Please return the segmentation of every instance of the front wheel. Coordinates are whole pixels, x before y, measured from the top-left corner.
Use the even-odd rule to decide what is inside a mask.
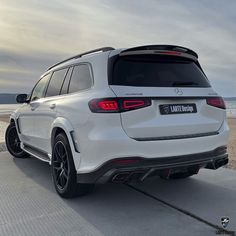
[[[51,167],[52,175],[55,188],[57,192],[61,197],[66,198],[70,198],[84,195],[91,191],[91,190],[93,186],[92,184],[77,184],[76,173],[72,154],[68,140],[65,134],[64,133],[60,133],[60,134],[56,136],[53,146]]]
[[[11,122],[7,128],[5,135],[6,146],[10,154],[16,158],[25,158],[29,156],[29,154],[23,151],[20,146],[20,141],[15,124],[13,121],[12,124]]]

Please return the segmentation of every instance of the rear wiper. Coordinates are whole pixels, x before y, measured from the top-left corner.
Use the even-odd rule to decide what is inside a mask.
[[[175,87],[176,86],[185,86],[198,85],[198,83],[192,82],[185,82],[177,81],[175,82],[171,85]]]

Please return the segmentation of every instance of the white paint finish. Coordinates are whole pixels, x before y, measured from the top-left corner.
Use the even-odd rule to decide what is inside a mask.
[[[124,131],[117,126],[111,127],[107,124],[107,120],[103,120],[103,116],[97,118],[97,122],[101,125],[90,128],[90,126],[83,128],[88,130],[89,137],[80,137],[80,146],[82,147],[81,158],[81,164],[78,172],[89,172],[97,168],[105,162],[113,158],[126,157],[132,157],[137,156],[147,158],[153,158],[185,155],[210,151],[222,145],[226,145],[229,133],[229,129],[226,123],[221,127],[219,135],[205,137],[157,141],[136,141],[128,137],[124,132]]]
[[[200,96],[217,96],[217,94],[211,87],[207,88],[194,88],[178,87],[178,89],[181,89],[183,93],[181,94],[183,95],[179,95],[175,92],[177,87],[142,87],[136,86],[138,87],[129,86],[125,86],[111,85],[112,90],[116,93],[117,96],[122,97],[130,97],[134,96],[131,94],[140,94],[141,97],[149,97],[147,96],[154,97],[174,97],[172,96],[178,97],[191,96],[189,97]]]
[[[40,99],[32,102],[30,104],[26,104],[21,110],[20,108],[19,122],[21,130],[21,134],[22,141],[28,144],[46,152],[49,152],[51,147],[51,141],[50,143],[51,138],[50,134],[52,133],[50,129],[53,122],[56,118],[56,113],[55,109],[50,108],[51,103],[56,103],[50,99]]]

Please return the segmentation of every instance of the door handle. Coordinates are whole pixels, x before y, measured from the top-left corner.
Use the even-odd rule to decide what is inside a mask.
[[[56,105],[57,104],[50,104],[49,108],[50,106],[50,109],[55,109]]]

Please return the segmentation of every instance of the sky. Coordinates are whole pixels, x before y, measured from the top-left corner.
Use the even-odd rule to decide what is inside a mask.
[[[215,90],[224,96],[236,96],[236,0],[230,0],[128,0],[66,0],[0,0],[0,93],[29,93],[41,74],[51,65],[66,58],[85,51],[105,46],[120,48],[132,47],[151,44],[173,44],[191,48],[198,53],[200,63]]]

